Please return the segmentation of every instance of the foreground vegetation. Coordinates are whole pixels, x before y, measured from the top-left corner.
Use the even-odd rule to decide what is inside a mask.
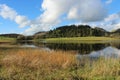
[[[63,51],[47,51],[35,49],[7,49],[5,50],[0,50],[0,79],[3,80],[97,80],[95,79],[104,80],[120,80],[120,60],[116,59],[108,59],[100,58],[99,60],[93,61],[91,62],[88,58],[80,60],[81,61],[76,60],[76,58],[75,53],[77,52],[71,51],[67,52]]]

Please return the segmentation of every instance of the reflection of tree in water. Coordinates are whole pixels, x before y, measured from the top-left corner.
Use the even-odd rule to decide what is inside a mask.
[[[72,50],[76,50],[77,51],[81,54],[89,54],[90,52],[99,50],[103,49],[108,46],[110,45],[108,44],[69,44],[61,43],[63,44],[58,43],[60,44],[46,44],[46,47],[49,47],[50,49],[59,50],[66,50],[64,51]]]
[[[120,42],[115,42],[117,43],[110,43],[111,46],[116,48],[119,49],[120,49]]]
[[[51,43],[53,44],[47,43],[46,44],[44,43],[45,44],[41,43],[41,44],[30,42],[22,42],[17,44],[26,44],[31,45],[31,44],[36,46],[39,47],[47,47],[51,49],[58,50],[66,50],[64,51],[74,50],[81,54],[88,54],[93,51],[96,51],[101,50],[109,46],[116,47],[114,48],[120,49],[120,42],[105,43],[100,43],[102,44],[98,43],[100,44],[91,44],[77,43]]]

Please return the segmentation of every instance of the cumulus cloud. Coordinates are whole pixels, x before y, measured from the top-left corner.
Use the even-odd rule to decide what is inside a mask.
[[[111,21],[118,20],[120,17],[120,15],[115,13],[116,14],[112,14],[105,18],[105,20],[106,22]]]
[[[105,15],[106,17],[107,11],[103,4],[101,0],[44,0],[42,6],[43,11],[44,9],[44,13],[41,15],[43,23],[44,22],[49,22],[53,21],[54,22],[58,20],[59,18],[60,17],[65,14],[66,14],[68,19],[73,19],[86,22],[98,21],[104,19]]]
[[[15,22],[21,26],[18,27],[22,27],[21,28],[26,26],[30,24],[30,20],[28,20],[26,16],[23,16],[17,15],[15,19]]]
[[[19,27],[31,26],[27,29],[28,30],[25,30],[24,34],[32,34],[39,31],[48,30],[52,28],[54,26],[56,26],[66,20],[67,21],[76,20],[74,21],[84,23],[89,22],[93,22],[105,20],[103,19],[106,17],[107,13],[107,9],[105,7],[104,2],[103,4],[102,0],[43,0],[41,7],[41,9],[43,12],[43,13],[39,15],[36,19],[32,20],[29,20],[26,16],[20,15],[14,10],[6,5],[4,4],[0,5],[0,16],[1,16],[5,19],[9,19],[15,21],[18,25],[19,23]]]
[[[0,16],[1,16],[6,19],[14,20],[17,15],[17,13],[11,8],[4,4],[0,5]]]
[[[46,29],[51,29],[49,28],[51,24],[52,25],[56,25],[60,23],[65,17],[67,21],[74,20],[81,22],[88,22],[99,21],[104,19],[107,13],[107,11],[103,4],[101,0],[43,0],[42,7],[40,8],[44,11],[43,12],[35,21],[37,24],[34,25],[37,25],[37,29],[41,30]],[[33,31],[33,27],[30,28],[32,29],[28,29],[27,32]],[[40,24],[45,25],[44,27],[38,24]],[[49,25],[49,26],[45,26],[47,25],[45,24]],[[36,29],[36,26],[35,27]]]
[[[101,1],[102,0],[86,0],[82,1],[84,0],[78,0],[80,1],[76,0],[78,1],[74,2],[74,6],[71,6],[73,7],[69,10],[68,17],[70,19],[75,19],[85,22],[91,22],[103,20],[107,14],[107,9],[106,9]],[[75,3],[78,2],[80,3]],[[74,15],[76,16],[73,16]]]
[[[120,28],[120,12],[116,13],[108,15],[109,16],[105,18],[103,23],[106,24],[103,26],[109,26],[107,27],[111,30],[114,30]]]
[[[46,31],[50,30],[51,26],[50,28],[51,25],[43,24],[31,24],[30,27],[31,28],[29,28],[22,33],[26,35],[31,35],[35,33],[36,32],[42,31]],[[48,26],[49,26],[49,27],[48,28]]]
[[[30,22],[27,18],[27,17],[19,15],[18,14],[15,10],[11,8],[4,4],[3,4],[1,5],[0,6],[0,16],[4,18],[5,19],[9,19],[16,22],[19,26],[20,27],[24,27],[30,24]]]

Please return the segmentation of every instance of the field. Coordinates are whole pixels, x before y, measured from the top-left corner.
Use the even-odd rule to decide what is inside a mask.
[[[51,38],[45,39],[45,42],[50,43],[60,43],[58,42],[63,43],[104,43],[117,40],[120,40],[116,38],[104,37],[74,37],[70,38]]]
[[[34,49],[1,49],[0,52],[0,80],[120,80],[120,59],[107,59],[101,58],[97,60],[91,62],[89,59],[90,58],[85,58],[79,61],[76,59],[75,52],[73,51],[49,51]]]
[[[15,38],[2,37],[0,37],[0,42],[6,43],[5,42],[7,43],[8,41],[10,43],[11,42],[15,42]]]

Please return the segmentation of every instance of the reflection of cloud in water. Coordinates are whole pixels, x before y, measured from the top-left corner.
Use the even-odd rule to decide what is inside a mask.
[[[38,48],[34,45],[30,45],[26,44],[24,45],[20,46],[22,47],[29,48]]]
[[[51,49],[44,47],[46,48],[39,48],[42,50],[49,51],[53,51]]]
[[[79,57],[79,59],[84,57],[95,58],[103,57],[108,58],[120,58],[120,50],[116,48],[112,47],[108,47],[104,49],[99,51],[94,51],[89,54],[82,55],[78,54],[77,57],[78,59]]]

